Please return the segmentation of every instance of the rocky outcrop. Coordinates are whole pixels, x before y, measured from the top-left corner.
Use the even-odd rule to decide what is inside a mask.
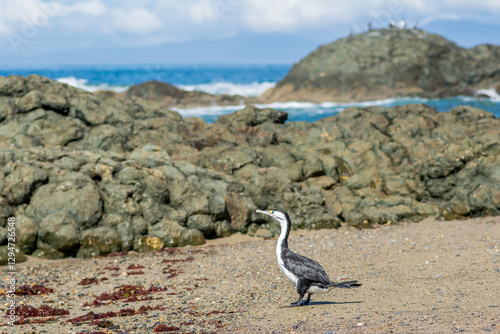
[[[328,101],[343,102],[380,99],[401,96],[441,97],[460,95],[471,95],[479,89],[499,88],[500,80],[500,46],[488,45],[480,45],[470,49],[463,48],[441,36],[416,29],[380,29],[343,38],[329,44],[323,45],[293,66],[288,75],[275,86],[258,98],[264,101],[302,101],[323,102]]]
[[[198,91],[191,91],[183,90],[170,84],[155,80],[154,80],[131,86],[125,93],[117,93],[106,91],[96,92],[96,95],[105,98],[116,98],[120,100],[125,101],[138,97],[155,103],[164,108],[190,108],[204,106],[210,106],[217,105],[221,106],[232,105],[243,105],[246,103],[254,103],[255,98],[250,98],[237,95],[232,95],[222,94],[216,95]]]
[[[337,116],[328,117],[313,123],[286,123],[287,113],[248,106],[209,125],[197,118],[182,118],[179,114],[139,98],[132,98],[126,102],[104,98],[37,76],[0,78],[0,218],[0,247],[6,244],[6,217],[15,216],[19,253],[48,258],[62,258],[68,256],[93,256],[128,250],[147,251],[169,246],[199,245],[209,238],[223,237],[237,231],[255,233],[260,226],[275,234],[279,228],[255,215],[255,209],[282,208],[290,212],[295,228],[331,228],[346,224],[364,227],[391,222],[410,221],[437,215],[445,218],[500,214],[500,120],[486,111],[469,107],[458,107],[442,113],[422,104],[393,107],[347,108]]]

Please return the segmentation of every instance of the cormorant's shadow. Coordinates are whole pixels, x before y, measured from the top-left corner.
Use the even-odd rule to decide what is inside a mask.
[[[337,304],[335,305],[350,304],[358,304],[363,302],[361,301],[343,302],[336,302],[322,301],[318,301],[316,302],[312,301],[307,305],[303,305],[300,307],[304,307],[318,305],[332,305]],[[288,306],[282,306],[279,308],[289,308],[293,307],[290,305],[286,305]]]

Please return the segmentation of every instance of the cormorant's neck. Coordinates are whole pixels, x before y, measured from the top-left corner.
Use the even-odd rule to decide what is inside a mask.
[[[288,219],[285,224],[280,222],[281,230],[280,235],[278,239],[277,246],[280,248],[288,248],[288,239],[291,228],[291,223]]]

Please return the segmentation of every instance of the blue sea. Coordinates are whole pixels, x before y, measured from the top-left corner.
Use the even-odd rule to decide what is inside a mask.
[[[257,96],[273,86],[288,73],[292,65],[178,65],[166,66],[146,65],[136,66],[72,66],[37,68],[7,68],[0,70],[0,76],[38,74],[88,91],[109,90],[120,92],[126,91],[130,86],[152,80],[164,81],[186,90],[196,90],[214,94],[236,94],[251,97]],[[289,121],[305,121],[312,122],[328,116],[335,115],[350,106],[366,106],[375,105],[389,107],[411,103],[424,103],[435,108],[439,111],[447,111],[458,105],[468,105],[486,110],[500,117],[500,96],[492,89],[479,92],[483,96],[487,94],[488,98],[479,98],[463,96],[441,99],[407,98],[399,98],[353,103],[341,103],[329,102],[323,103],[289,102],[256,105],[260,107],[271,107],[289,112]],[[213,122],[221,115],[231,113],[241,109],[241,106],[216,106],[187,109],[174,109],[184,116],[195,116],[203,118],[206,122]]]

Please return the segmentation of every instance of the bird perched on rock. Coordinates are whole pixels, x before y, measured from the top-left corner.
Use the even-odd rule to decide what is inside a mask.
[[[290,305],[297,306],[307,305],[310,301],[311,295],[315,293],[319,294],[329,292],[331,288],[356,288],[362,285],[354,281],[342,282],[336,283],[331,281],[326,272],[320,264],[313,260],[293,252],[288,247],[288,238],[291,228],[291,221],[287,212],[282,210],[270,210],[268,211],[258,210],[255,212],[267,215],[279,222],[281,227],[281,232],[277,242],[276,251],[279,267],[288,278],[296,285],[299,298],[297,302]],[[303,298],[306,292],[308,293],[307,299],[303,302]]]

